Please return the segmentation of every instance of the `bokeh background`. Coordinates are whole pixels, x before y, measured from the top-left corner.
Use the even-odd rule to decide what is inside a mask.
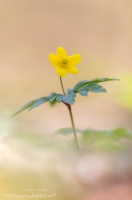
[[[33,155],[38,155],[40,160],[44,159],[41,155],[43,151],[37,149],[43,137],[36,140],[37,135],[46,137],[58,129],[71,126],[68,112],[63,104],[59,104],[54,107],[52,107],[47,103],[29,112],[25,111],[9,121],[3,124],[4,121],[28,102],[39,97],[46,96],[53,92],[61,93],[59,78],[55,73],[54,68],[49,64],[48,57],[48,53],[55,53],[57,47],[61,46],[65,48],[69,56],[78,52],[81,56],[82,60],[77,66],[79,71],[78,75],[72,75],[68,74],[63,80],[65,88],[72,87],[81,80],[107,77],[120,79],[120,81],[109,82],[101,84],[107,89],[107,93],[93,94],[89,94],[88,98],[78,96],[75,104],[72,108],[76,126],[79,129],[91,128],[89,129],[105,130],[114,129],[118,127],[122,127],[128,130],[132,130],[132,33],[132,0],[124,0],[120,1],[116,0],[90,0],[47,0],[0,0],[0,98],[0,102],[1,162],[6,167],[13,162],[17,164],[19,169],[19,164],[30,169],[33,165],[35,158]],[[35,147],[34,154],[30,152],[32,144],[25,146],[25,140],[39,141]],[[3,179],[10,189],[11,180]],[[15,165],[11,164],[12,168],[11,173]],[[13,186],[17,185],[17,179]],[[31,159],[33,162],[26,162]],[[27,152],[30,154],[26,158]],[[20,156],[23,151],[23,157]]]
[[[132,61],[131,57],[132,51],[132,8],[132,4],[130,0],[125,0],[120,2],[116,1],[92,1],[82,0],[70,1],[66,0],[48,1],[41,0],[37,1],[23,0],[0,0],[1,23],[0,34],[0,77],[1,82],[0,86],[1,100],[0,106],[1,108],[1,120],[4,120],[26,103],[33,99],[50,94],[52,91],[57,92],[61,92],[59,78],[55,73],[54,68],[49,64],[48,57],[48,53],[55,53],[56,48],[59,46],[65,47],[69,56],[75,53],[81,54],[82,62],[77,66],[79,71],[79,75],[68,75],[63,79],[65,88],[72,87],[81,80],[88,79],[106,77],[120,78],[120,82],[105,83],[108,94],[90,94],[88,98],[78,97],[73,110],[78,128],[90,127],[96,129],[113,128],[121,126],[127,128],[131,128],[131,110],[125,107],[125,103],[118,99],[117,93],[128,94],[128,99],[132,90],[125,85],[124,76],[132,74]],[[51,132],[61,127],[66,127],[70,125],[69,118],[67,111],[61,103],[52,109],[46,104],[28,113],[25,112],[11,121],[20,127],[21,129]],[[126,100],[122,96],[122,101]]]

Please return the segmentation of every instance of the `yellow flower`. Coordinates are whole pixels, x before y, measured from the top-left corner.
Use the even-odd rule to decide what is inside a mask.
[[[67,74],[65,73],[77,74],[78,72],[78,71],[74,66],[80,62],[81,60],[81,58],[79,54],[74,54],[71,56],[67,56],[65,49],[61,47],[58,47],[56,51],[56,55],[54,54],[49,54],[49,60],[52,66],[53,65],[55,67],[56,71],[56,73],[62,77],[63,77]]]

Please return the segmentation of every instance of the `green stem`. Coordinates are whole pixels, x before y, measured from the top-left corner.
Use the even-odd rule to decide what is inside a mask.
[[[72,112],[71,105],[69,105],[67,106],[70,114],[71,124],[72,122],[72,127],[74,135],[76,145],[78,152],[79,150],[79,145],[77,137],[76,130],[75,126]]]
[[[61,75],[60,77],[60,81],[63,93],[65,94],[63,95],[66,95],[63,85]]]
[[[74,135],[76,145],[78,152],[79,150],[79,145],[77,137],[76,130],[74,122],[74,118],[73,117],[71,105],[69,104],[64,103],[67,107],[69,111],[71,122]],[[60,75],[60,79],[62,90],[64,94],[65,95],[66,95],[63,85],[61,76]]]

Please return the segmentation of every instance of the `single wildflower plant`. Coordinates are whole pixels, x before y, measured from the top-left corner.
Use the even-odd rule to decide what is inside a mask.
[[[70,116],[72,127],[73,132],[77,149],[79,151],[80,149],[75,126],[72,111],[71,105],[75,103],[75,99],[77,94],[79,94],[82,96],[88,96],[89,91],[90,92],[95,93],[102,93],[106,92],[106,89],[98,83],[110,81],[119,80],[120,79],[112,78],[101,78],[90,80],[85,80],[81,81],[78,83],[72,88],[67,89],[67,92],[65,92],[63,84],[62,79],[66,74],[67,73],[76,74],[79,72],[78,71],[75,67],[75,65],[79,63],[81,60],[81,58],[79,54],[74,54],[70,56],[67,56],[65,49],[62,47],[58,47],[56,51],[56,55],[54,54],[49,54],[49,60],[51,64],[55,67],[56,72],[60,77],[60,82],[63,93],[64,94],[59,94],[52,92],[49,96],[45,96],[31,101],[25,105],[19,110],[10,117],[11,118],[16,115],[27,109],[31,110],[43,104],[44,103],[48,102],[52,105],[53,105],[57,103],[61,103],[61,102],[68,108]]]
[[[80,62],[81,60],[81,58],[79,54],[74,54],[70,56],[67,56],[66,50],[62,47],[58,47],[56,51],[56,55],[51,53],[49,55],[49,60],[52,66],[54,66],[57,74],[63,78],[66,74],[66,73],[77,74],[78,72],[78,68],[77,70],[74,66]]]

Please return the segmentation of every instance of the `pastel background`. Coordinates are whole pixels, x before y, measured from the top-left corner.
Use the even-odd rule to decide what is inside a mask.
[[[47,1],[43,0],[36,1],[28,0],[0,0],[0,7],[1,19],[0,38],[0,78],[1,82],[0,86],[1,100],[0,106],[1,112],[1,121],[6,119],[23,105],[33,99],[50,94],[52,91],[57,92],[61,92],[59,78],[55,73],[54,68],[49,64],[48,57],[49,52],[55,53],[56,48],[60,46],[64,47],[69,55],[76,53],[81,54],[82,62],[77,67],[79,71],[79,75],[68,75],[63,79],[65,88],[73,87],[79,80],[106,77],[115,77],[122,80],[119,82],[104,83],[104,85],[107,90],[107,94],[89,94],[88,98],[78,96],[76,103],[74,106],[73,111],[78,128],[84,128],[88,127],[96,129],[108,129],[121,126],[122,127],[131,128],[131,111],[123,105],[116,95],[119,92],[126,93],[126,88],[122,86],[125,74],[132,74],[132,61],[131,57],[132,49],[132,15],[131,8],[132,4],[130,0],[120,1],[103,0],[99,1],[76,0],[68,1],[70,0],[55,1],[51,0]],[[55,106],[52,110],[47,103],[28,113],[27,111],[13,119],[10,123],[13,123],[21,129],[32,130],[44,132],[51,132],[58,128],[70,126],[69,116],[66,110],[62,104]],[[127,92],[130,93],[129,89],[127,87]]]
[[[45,135],[49,135],[58,129],[71,126],[68,112],[62,103],[52,107],[47,103],[29,112],[25,111],[4,124],[3,122],[28,102],[39,97],[46,96],[53,92],[62,93],[58,76],[48,60],[48,53],[55,53],[57,47],[61,46],[65,48],[69,56],[78,52],[81,56],[82,60],[77,66],[79,71],[78,75],[67,75],[63,80],[64,88],[72,87],[81,80],[107,77],[120,79],[120,81],[109,82],[101,84],[107,89],[107,93],[94,94],[90,93],[87,99],[78,95],[75,105],[73,107],[73,111],[76,127],[80,129],[90,128],[91,129],[107,130],[119,127],[123,127],[129,130],[132,130],[132,34],[132,0],[124,0],[120,1],[116,0],[60,0],[0,0],[0,112],[1,150],[1,161],[7,166],[12,163],[17,163],[19,169],[19,162],[26,168],[33,166],[34,161],[28,162],[32,157],[32,153],[27,157],[25,156],[20,160],[23,144],[19,141],[17,144],[17,140],[24,133],[30,133],[30,140],[32,140],[32,134]],[[12,133],[17,135],[10,142],[10,138]],[[28,150],[25,150],[24,155],[29,151],[28,147],[23,146]],[[40,152],[37,151],[40,159],[42,158]],[[17,181],[14,184],[16,188]],[[38,159],[37,156],[32,158]],[[6,179],[5,183],[9,182]],[[19,149],[16,156],[17,149]]]

